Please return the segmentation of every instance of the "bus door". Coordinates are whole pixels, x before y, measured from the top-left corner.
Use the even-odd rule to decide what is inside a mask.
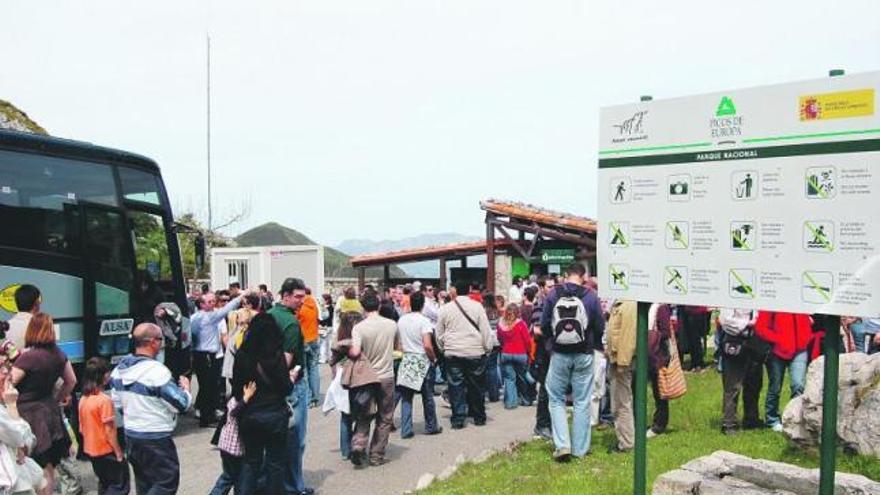
[[[83,294],[85,327],[84,342],[87,356],[99,355],[115,362],[130,351],[130,335],[135,323],[132,313],[131,292],[133,285],[133,254],[124,215],[119,209],[84,203],[82,207],[83,229],[83,264],[85,271]]]

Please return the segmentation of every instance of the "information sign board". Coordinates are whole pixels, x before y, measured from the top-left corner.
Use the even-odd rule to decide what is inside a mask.
[[[602,297],[645,301],[873,317],[880,314],[880,120],[875,103],[880,89],[880,72],[616,106],[602,109],[599,160],[598,272]]]

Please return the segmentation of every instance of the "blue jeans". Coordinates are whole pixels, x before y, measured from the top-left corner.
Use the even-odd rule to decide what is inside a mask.
[[[454,429],[463,427],[468,416],[472,417],[477,424],[485,424],[486,420],[485,403],[484,404],[486,381],[486,364],[487,360],[486,356],[474,357],[468,357],[446,356],[446,369],[449,395],[452,411],[451,423]]]
[[[499,391],[501,387],[501,380],[499,366],[499,361],[500,347],[496,347],[487,355],[486,368],[487,390],[488,400],[491,402],[496,402],[500,400],[500,395]]]
[[[302,466],[306,442],[306,438],[309,390],[305,380],[301,380],[295,384],[291,393],[287,398],[293,412],[292,419],[293,425],[288,429],[287,444],[287,461],[288,465],[285,474],[284,482],[285,490],[289,493],[301,492],[305,490],[305,483]]]
[[[438,426],[433,392],[434,386],[434,366],[429,366],[427,375],[424,380],[420,392],[424,411],[425,423],[425,433],[432,433],[438,430]],[[413,436],[413,401],[416,391],[405,387],[397,387],[402,401],[401,412],[401,438],[407,438]]]
[[[850,329],[853,339],[856,352],[872,354],[876,352],[876,345],[872,345],[872,342],[876,334],[876,329],[872,328],[867,328],[864,322],[859,322],[851,325]]]
[[[127,456],[134,472],[136,492],[151,495],[172,495],[177,493],[180,479],[179,460],[175,444],[170,436],[156,439],[138,439],[126,436]]]
[[[353,421],[351,415],[344,413],[340,413],[340,452],[342,456],[346,460],[350,458],[351,450],[351,442],[353,434]]]
[[[590,403],[593,391],[593,353],[556,353],[552,355],[546,381],[548,389],[550,412],[555,449],[570,449],[574,457],[582,457],[588,453],[591,440],[591,418]],[[569,436],[569,428],[566,410],[566,394],[569,384],[572,388],[573,414],[572,436]]]
[[[307,379],[309,391],[308,402],[315,403],[319,401],[320,395],[320,374],[319,370],[320,352],[320,342],[317,340],[312,342],[304,344],[304,352],[305,364],[303,372],[305,373],[304,377]]]
[[[771,353],[767,365],[769,383],[765,401],[765,413],[767,426],[772,427],[781,422],[779,410],[780,395],[786,368],[789,368],[791,399],[799,396],[804,389],[808,360],[807,351],[802,351],[794,356],[793,360],[784,360]]]
[[[505,408],[510,409],[516,408],[520,402],[528,402],[530,394],[526,387],[529,381],[528,374],[528,356],[525,354],[501,354],[501,363],[504,386],[504,404]]]
[[[236,490],[236,495],[241,491],[240,478],[244,461],[242,457],[236,457],[221,451],[221,459],[223,471],[217,480],[209,495],[227,495],[235,486]]]

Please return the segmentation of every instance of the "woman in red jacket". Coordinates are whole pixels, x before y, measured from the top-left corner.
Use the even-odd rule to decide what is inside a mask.
[[[779,400],[786,367],[789,371],[791,399],[803,393],[808,363],[807,349],[812,335],[812,321],[809,315],[779,312],[760,311],[755,327],[756,335],[773,346],[767,363],[768,379],[769,383],[765,403],[766,425],[776,431],[781,433],[782,427],[779,406]]]
[[[518,305],[510,303],[505,309],[503,317],[499,322],[497,328],[497,335],[501,348],[500,364],[501,362],[504,387],[504,404],[506,409],[515,409],[519,404],[530,405],[532,401],[528,389],[528,384],[532,382],[528,374],[528,353],[530,349],[532,339],[526,324],[520,317]]]

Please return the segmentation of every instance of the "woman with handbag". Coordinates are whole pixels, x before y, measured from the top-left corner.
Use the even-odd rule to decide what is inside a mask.
[[[240,481],[241,495],[249,495],[257,491],[257,481],[264,472],[266,476],[265,493],[284,493],[283,482],[287,448],[288,423],[291,412],[286,400],[293,387],[283,350],[284,338],[280,329],[272,316],[261,313],[253,318],[234,362],[232,394],[238,402],[244,402],[244,387],[251,383],[257,383],[256,391],[238,415],[240,436],[244,444],[244,461]]]
[[[333,375],[336,376],[336,366],[343,367],[348,360],[348,353],[352,344],[352,330],[355,325],[364,319],[363,313],[356,311],[345,311],[340,314],[337,333],[337,340],[333,343],[329,363],[333,371]],[[354,431],[354,426],[352,417],[350,413],[340,411],[340,451],[341,455],[344,460],[349,460],[351,452],[351,442]]]
[[[669,401],[661,394],[660,375],[670,364],[674,353],[677,362],[678,356],[677,345],[672,331],[671,320],[672,309],[668,304],[653,303],[649,310],[649,375],[655,406],[652,424],[647,433],[648,438],[664,433],[668,425],[669,417]],[[677,370],[681,372],[680,363]]]

